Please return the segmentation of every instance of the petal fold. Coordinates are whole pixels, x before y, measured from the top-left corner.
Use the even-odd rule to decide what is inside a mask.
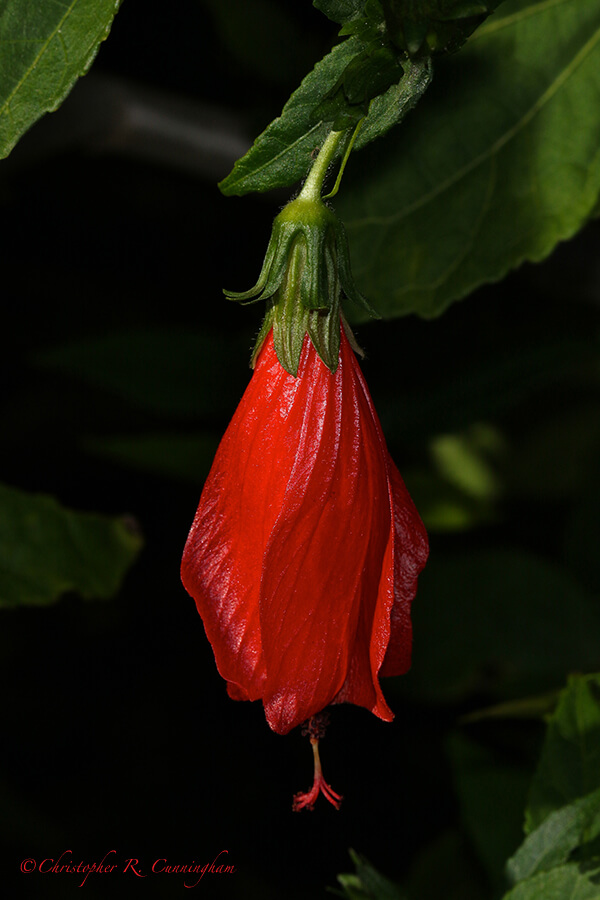
[[[181,578],[198,607],[220,671],[234,699],[262,699],[269,724],[277,733],[285,733],[333,703],[351,702],[365,707],[383,719],[393,718],[379,685],[379,675],[401,674],[409,668],[411,647],[410,605],[416,590],[416,579],[427,557],[427,538],[418,514],[389,453],[361,369],[342,329],[339,367],[334,374],[322,363],[309,340],[304,341],[297,377],[290,376],[276,360],[271,333],[263,344],[253,376],[222,441],[207,479],[184,553]]]

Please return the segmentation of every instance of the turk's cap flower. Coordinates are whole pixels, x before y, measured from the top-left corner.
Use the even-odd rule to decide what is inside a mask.
[[[428,551],[426,531],[389,452],[367,387],[347,337],[341,331],[340,363],[334,374],[325,367],[308,338],[304,341],[297,378],[283,369],[275,354],[272,335],[266,337],[250,382],[220,446],[204,488],[182,560],[182,580],[200,612],[220,671],[234,700],[262,700],[269,726],[282,735],[336,703],[352,703],[366,708],[386,722],[394,718],[381,689],[379,677],[403,674],[410,666],[412,635],[410,608]],[[307,801],[330,790],[316,766],[313,788]]]
[[[242,303],[252,303],[264,300],[267,304],[267,310],[252,356],[253,367],[266,337],[272,330],[276,356],[284,369],[291,375],[297,375],[304,339],[308,335],[320,358],[331,371],[335,373],[339,360],[341,322],[354,349],[360,351],[342,314],[341,301],[344,296],[374,317],[379,316],[356,287],[351,271],[347,236],[341,220],[320,198],[299,197],[289,203],[276,218],[258,282],[250,290],[240,293],[225,291],[227,298]]]

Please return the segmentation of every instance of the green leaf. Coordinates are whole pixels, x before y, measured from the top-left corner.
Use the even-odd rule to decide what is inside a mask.
[[[600,900],[600,868],[597,863],[595,868],[589,868],[570,863],[547,872],[541,872],[531,878],[521,882],[504,896],[502,900]]]
[[[356,124],[369,113],[369,106],[372,99],[385,93],[390,86],[399,83],[403,76],[405,62],[401,63],[397,53],[388,47],[381,46],[379,41],[373,41],[368,44],[346,67],[337,84],[313,111],[313,116],[331,122],[333,130],[338,131]]]
[[[546,737],[538,769],[532,783],[526,815],[526,831],[530,833],[545,821],[551,813],[597,790],[600,777],[600,673],[586,676],[574,676],[569,679],[568,686],[562,693],[555,711],[549,720]]]
[[[506,869],[509,881],[514,884],[539,872],[547,870],[568,861],[570,855],[575,849],[592,840],[600,834],[600,788],[591,794],[552,812],[535,830],[530,833],[513,857],[508,861]]]
[[[460,699],[474,692],[485,692],[490,699],[504,699],[545,691],[564,683],[565,673],[584,667],[595,667],[599,656],[600,608],[593,598],[562,567],[516,549],[500,549],[445,556],[438,554],[431,558],[419,581],[419,591],[412,611],[414,631],[420,638],[415,643],[412,668],[399,684],[400,688],[431,699]]]
[[[315,109],[333,92],[337,91],[340,79],[348,67],[364,50],[364,43],[356,37],[352,37],[337,46],[315,66],[286,104],[280,117],[274,120],[256,140],[253,146],[243,158],[237,161],[232,172],[218,185],[225,195],[242,195],[251,191],[263,191],[292,185],[305,177],[314,159],[314,151],[318,150],[332,127],[334,118],[339,114],[340,107],[336,105],[331,111],[329,121],[315,119]],[[359,149],[397,124],[414,105],[430,83],[431,73],[429,60],[403,63],[404,75],[397,85],[393,85],[383,94],[374,99],[354,146]],[[338,158],[342,155],[343,147],[338,154]]]
[[[600,0],[578,3],[567,0],[509,0],[476,32],[462,52],[437,64],[435,84],[418,110],[386,144],[362,160],[360,178],[336,202],[348,231],[356,279],[363,292],[383,315],[396,316],[412,312],[428,317],[440,314],[451,302],[465,296],[482,283],[497,280],[524,261],[544,259],[559,242],[573,236],[596,210],[600,189]]]
[[[112,22],[120,4],[119,0],[5,0],[0,6],[0,158],[6,157],[20,138],[44,113],[55,111],[66,97],[77,79],[86,73],[95,57],[101,43],[108,35]]]
[[[127,519],[73,511],[63,507],[51,496],[29,494],[0,484],[0,607],[13,607],[25,605],[46,605],[54,602],[67,592],[74,591],[86,599],[111,597],[117,592],[124,576],[141,548],[141,538]]]
[[[455,52],[498,4],[501,0],[419,0],[418,4],[411,0],[382,0],[389,32],[394,43],[412,54],[420,52]]]
[[[338,881],[344,890],[344,896],[350,900],[403,900],[404,896],[399,887],[379,873],[364,857],[351,850],[350,854],[356,868],[356,874],[338,874]]]
[[[365,0],[313,0],[313,6],[322,12],[333,21],[339,24],[344,24],[364,14]]]
[[[251,191],[264,191],[274,188],[288,186],[305,177],[313,159],[313,155],[323,142],[330,129],[329,122],[313,122],[312,111],[336,84],[346,66],[362,48],[361,42],[356,39],[351,39],[338,45],[317,64],[286,103],[280,117],[274,120],[256,140],[246,155],[236,162],[232,172],[218,185],[225,195],[242,195]]]
[[[421,60],[403,60],[404,76],[397,84],[393,84],[385,93],[375,97],[370,103],[368,116],[364,119],[354,145],[354,150],[359,150],[377,138],[384,135],[395,125],[400,123],[406,115],[417,103],[430,84],[433,76],[432,62],[428,58]]]

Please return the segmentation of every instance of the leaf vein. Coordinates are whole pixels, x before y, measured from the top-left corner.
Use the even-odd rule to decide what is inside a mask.
[[[513,26],[515,24],[553,8],[561,6],[566,3],[573,2],[573,0],[542,0],[538,4],[529,6],[525,9],[495,20],[488,19],[484,24],[473,33],[469,40],[471,44],[475,41],[486,37],[507,27]]]
[[[310,137],[310,135],[320,128],[324,122],[320,121],[310,129],[298,137],[297,140],[290,144],[273,135],[272,139],[282,145],[282,150],[274,156],[270,156],[262,165],[252,169],[250,174],[254,177],[266,168],[271,167],[287,154],[292,153],[297,146]],[[238,184],[247,177],[244,173],[237,181],[232,181],[233,185]]]
[[[483,223],[491,207],[491,203],[497,182],[497,165],[495,157],[491,157],[489,177],[480,212],[474,224],[469,238],[457,254],[454,259],[438,277],[427,285],[419,286],[423,290],[437,290],[447,281],[449,277],[465,260],[473,248],[478,235],[482,229]],[[400,297],[413,289],[412,285],[406,285],[395,292],[395,297]]]
[[[27,80],[38,64],[51,42],[60,31],[64,23],[72,13],[79,0],[72,0],[63,16],[41,47],[39,52],[29,67],[21,78],[17,83],[0,108],[0,113],[4,111],[9,105],[12,99]]]
[[[500,151],[523,130],[552,99],[590,54],[600,40],[600,29],[598,29],[573,58],[571,62],[549,86],[519,120],[489,147],[432,190],[402,210],[388,216],[368,216],[346,224],[347,229],[357,229],[372,225],[389,226],[409,216],[435,199]]]

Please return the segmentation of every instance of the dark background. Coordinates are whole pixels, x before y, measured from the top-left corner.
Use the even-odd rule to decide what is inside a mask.
[[[270,733],[259,705],[229,701],[195,608],[179,583],[179,560],[210,457],[199,459],[197,477],[179,478],[111,461],[93,442],[114,434],[222,434],[249,377],[248,356],[262,313],[257,307],[239,308],[222,298],[222,287],[243,290],[256,280],[273,217],[285,197],[222,198],[215,184],[231,163],[224,145],[198,163],[165,132],[139,141],[123,124],[113,91],[124,86],[151,107],[171,106],[224,134],[251,139],[277,114],[290,91],[328,47],[335,30],[309,3],[172,1],[169,5],[126,0],[93,68],[60,112],[39,122],[0,169],[0,207],[3,226],[2,480],[16,487],[52,494],[69,507],[133,516],[144,537],[144,549],[113,601],[93,603],[68,595],[53,607],[3,611],[0,638],[3,692],[0,767],[8,896],[47,898],[76,895],[79,877],[18,873],[21,859],[53,857],[72,849],[73,861],[98,862],[111,849],[120,867],[133,856],[145,872],[158,856],[175,863],[210,862],[223,849],[237,873],[205,878],[195,890],[211,897],[323,897],[339,872],[352,869],[347,849],[354,848],[392,878],[416,878],[424,897],[443,895],[426,883],[437,876],[463,900],[493,895],[494,887],[464,828],[448,742],[457,729],[527,774],[532,771],[542,733],[539,722],[460,726],[460,715],[498,699],[492,660],[471,689],[441,703],[397,683],[384,686],[397,717],[391,726],[358,708],[336,708],[322,750],[326,778],[346,798],[339,813],[320,800],[314,813],[291,814],[292,794],[309,787],[312,777],[311,748],[298,732],[282,738]],[[567,409],[574,398],[569,363],[551,363],[490,390],[471,391],[471,375],[493,355],[505,361],[540,340],[565,339],[585,348],[598,331],[595,225],[539,268],[527,266],[501,284],[483,288],[433,322],[410,319],[358,326],[368,356],[364,369],[402,472],[419,464],[431,435],[492,415],[510,434],[557,404]],[[174,403],[170,415],[41,363],[50,349],[120,333],[182,333],[220,336],[221,344],[183,374],[190,394],[215,394],[215,402],[196,417]],[[511,494],[498,504],[494,519],[467,532],[431,533],[432,556],[510,544],[555,559],[569,508],[564,498],[525,499]],[[87,897],[174,897],[183,891],[181,876],[114,874],[88,878]],[[428,849],[438,840],[455,875],[414,874],[415,859],[426,871]],[[348,190],[369,156],[348,165]],[[177,364],[177,352],[154,361],[159,372]],[[442,397],[438,388],[450,380],[457,390]],[[597,399],[597,385],[586,384],[582,391]],[[406,428],[397,411],[412,409]],[[456,629],[470,628],[457,611]]]

